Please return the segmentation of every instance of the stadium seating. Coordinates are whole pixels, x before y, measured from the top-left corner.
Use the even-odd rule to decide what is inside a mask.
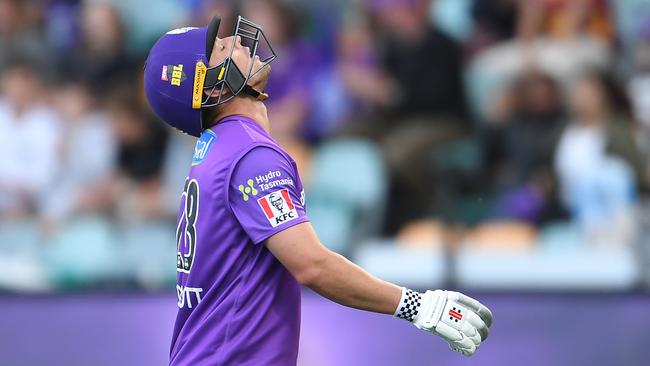
[[[386,185],[385,170],[379,150],[370,142],[354,139],[343,139],[330,142],[320,147],[314,154],[307,198],[310,219],[323,243],[337,252],[348,253],[350,244],[355,238],[375,236],[380,228],[386,199]]]
[[[415,288],[440,288],[448,281],[448,264],[444,247],[440,245],[425,247],[418,245],[410,245],[406,243],[399,243],[389,240],[385,241],[378,240],[361,243],[355,252],[354,259],[359,265],[371,273],[383,279]]]
[[[456,280],[461,287],[476,289],[507,290],[524,290],[535,291],[539,290],[576,291],[606,290],[615,291],[629,290],[638,284],[642,272],[633,249],[623,245],[603,247],[591,245],[585,241],[576,228],[567,223],[564,227],[552,227],[542,232],[534,245],[521,250],[513,250],[509,248],[497,249],[483,246],[479,243],[465,242],[459,250],[455,258]]]

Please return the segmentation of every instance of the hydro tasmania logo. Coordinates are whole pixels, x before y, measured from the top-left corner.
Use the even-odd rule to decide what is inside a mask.
[[[288,189],[283,189],[269,194],[259,199],[258,202],[268,220],[273,227],[276,227],[282,224],[298,218],[298,214],[289,194]]]
[[[247,187],[241,184],[238,186],[239,191],[242,193],[242,197],[244,201],[248,201],[250,196],[250,195],[255,196],[260,192],[255,188],[253,179],[248,179],[246,183]]]

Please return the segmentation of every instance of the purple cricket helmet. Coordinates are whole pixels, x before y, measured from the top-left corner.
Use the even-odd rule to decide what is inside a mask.
[[[220,25],[220,18],[214,17],[208,26],[200,28],[191,27],[175,29],[162,36],[152,48],[146,62],[144,76],[145,95],[154,113],[168,124],[187,134],[198,137],[204,129],[201,109],[220,105],[231,100],[242,92],[261,100],[268,98],[267,94],[257,91],[247,84],[251,77],[269,63],[276,57],[260,26],[239,16],[234,32],[250,50],[250,57],[257,55],[259,41],[264,40],[270,54],[262,59],[262,66],[254,71],[252,62],[250,69],[243,72],[231,59],[235,46],[235,40],[233,40],[228,57],[219,64],[210,69],[209,60]]]

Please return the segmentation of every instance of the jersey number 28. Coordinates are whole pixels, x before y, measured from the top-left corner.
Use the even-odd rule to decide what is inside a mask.
[[[197,238],[196,223],[198,218],[199,200],[199,186],[196,180],[187,178],[181,200],[181,212],[176,231],[177,255],[177,272],[189,273],[192,266],[196,251]]]

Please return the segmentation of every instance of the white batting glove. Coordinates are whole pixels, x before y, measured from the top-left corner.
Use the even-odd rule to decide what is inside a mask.
[[[471,356],[488,336],[489,328],[492,324],[493,318],[491,311],[486,307],[476,300],[458,292],[441,290],[429,291],[422,294],[409,289],[403,288],[399,306],[393,316],[412,322],[419,329],[438,335],[448,342],[451,349],[467,356]]]

